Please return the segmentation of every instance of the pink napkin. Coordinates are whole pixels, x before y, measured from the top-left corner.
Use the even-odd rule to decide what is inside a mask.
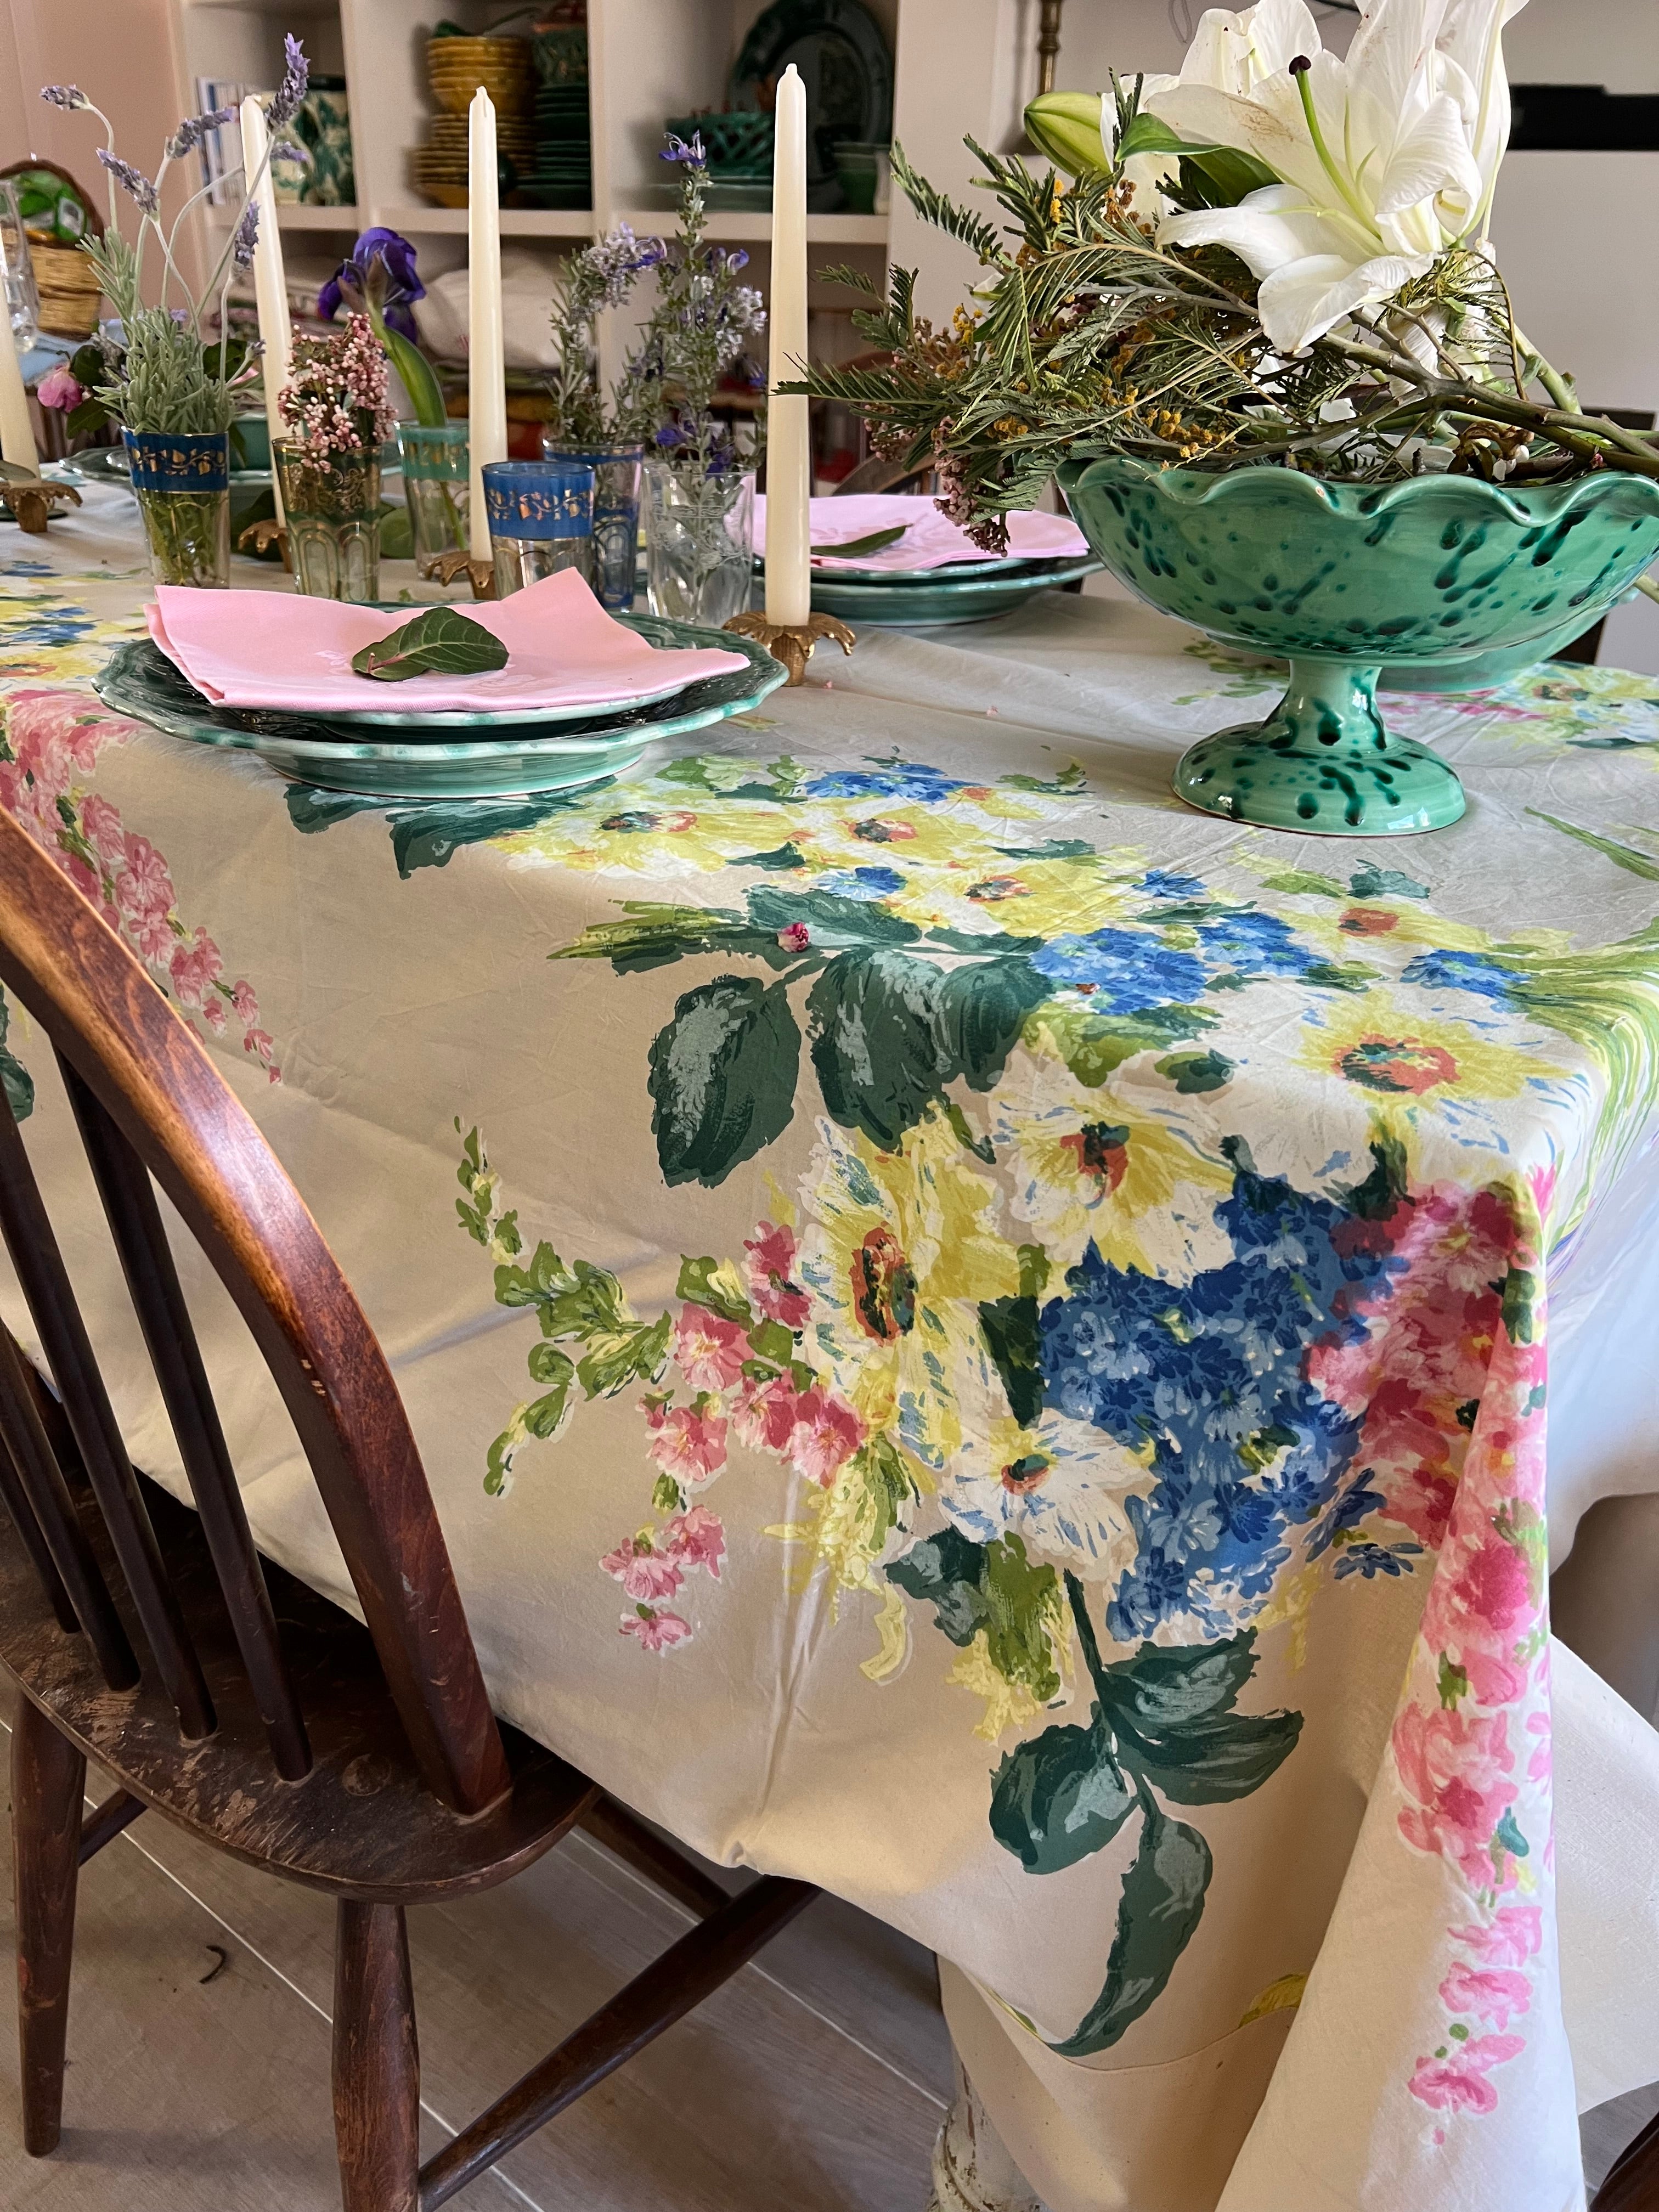
[[[903,523],[906,535],[877,553],[848,555],[848,565],[879,571],[927,570],[960,561],[985,562],[989,556],[939,512],[932,498],[900,495],[857,495],[842,498],[813,499],[810,504],[810,543],[816,547],[854,541]],[[1011,559],[1081,557],[1089,552],[1086,538],[1070,518],[1026,510],[1008,514]],[[763,550],[765,544],[765,499],[757,499],[757,538]],[[814,556],[813,566],[828,569],[835,565],[835,556]]]
[[[351,656],[366,644],[388,635],[422,611],[417,605],[390,611],[295,593],[160,586],[147,614],[151,638],[197,689],[212,701],[239,708],[270,708],[320,714],[339,711],[501,711],[644,701],[667,696],[693,680],[742,669],[744,656],[720,649],[657,649],[608,616],[578,573],[566,569],[499,602],[469,603],[460,610],[507,644],[511,658],[502,669],[470,676],[425,674],[392,684],[366,679],[351,671]]]

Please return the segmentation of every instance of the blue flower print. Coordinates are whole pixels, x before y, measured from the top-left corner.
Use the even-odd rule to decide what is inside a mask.
[[[1352,1462],[1361,1422],[1316,1392],[1305,1377],[1306,1353],[1315,1343],[1357,1341],[1364,1327],[1352,1310],[1357,1297],[1384,1288],[1393,1264],[1352,1234],[1356,1217],[1337,1201],[1303,1193],[1238,1164],[1231,1194],[1215,1208],[1236,1256],[1182,1285],[1107,1263],[1092,1244],[1041,1316],[1041,1364],[1048,1406],[1070,1419],[1091,1422],[1145,1459],[1158,1479],[1149,1496],[1125,1499],[1138,1550],[1108,1605],[1109,1632],[1124,1642],[1151,1635],[1162,1621],[1187,1615],[1211,1632],[1228,1632],[1269,1592],[1275,1571],[1289,1555],[1286,1530],[1331,1509]],[[1320,1532],[1324,1542],[1380,1500],[1360,1489]]]
[[[1507,1003],[1510,988],[1527,980],[1521,972],[1508,969],[1490,955],[1461,951],[1431,951],[1415,957],[1404,969],[1402,981],[1431,989],[1458,989],[1472,993],[1498,1003]]]
[[[1198,936],[1212,972],[1231,971],[1247,976],[1304,976],[1320,956],[1298,940],[1290,926],[1277,915],[1253,909],[1243,909],[1198,924]]]
[[[1170,1004],[1190,1004],[1203,989],[1207,975],[1202,962],[1190,953],[1166,946],[1158,937],[1108,927],[1085,936],[1060,935],[1031,956],[1036,969],[1066,987],[1091,986],[1103,1011],[1132,1013]]]
[[[1154,869],[1147,872],[1141,879],[1138,887],[1152,897],[1176,901],[1204,899],[1208,896],[1207,888],[1200,878],[1166,870]]]
[[[806,781],[805,795],[812,799],[872,797],[890,797],[933,802],[943,800],[967,787],[963,779],[954,779],[926,764],[894,762],[873,764],[868,769],[836,771]]]
[[[875,902],[904,889],[905,878],[897,870],[877,866],[832,871],[814,879],[814,890],[831,892],[844,897],[868,902]]]

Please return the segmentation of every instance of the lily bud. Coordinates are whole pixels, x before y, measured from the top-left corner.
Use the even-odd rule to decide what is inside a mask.
[[[1097,94],[1059,93],[1042,94],[1026,106],[1024,123],[1028,136],[1040,153],[1064,173],[1075,178],[1089,173],[1105,171],[1109,166],[1109,155],[1102,136],[1102,96]]]

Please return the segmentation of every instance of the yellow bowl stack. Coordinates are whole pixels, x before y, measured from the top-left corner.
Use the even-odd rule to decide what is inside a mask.
[[[468,196],[468,112],[474,94],[481,87],[488,92],[496,109],[498,150],[519,173],[528,176],[534,156],[534,76],[529,42],[518,38],[448,37],[431,39],[427,48],[428,82],[441,110],[429,125],[427,139],[411,155],[413,180],[422,194],[444,206],[465,207]]]

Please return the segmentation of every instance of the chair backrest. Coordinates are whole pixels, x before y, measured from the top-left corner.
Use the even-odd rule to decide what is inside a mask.
[[[428,1786],[464,1814],[482,1810],[508,1787],[507,1765],[418,1452],[397,1387],[371,1327],[293,1183],[197,1037],[90,903],[15,818],[0,810],[0,980],[40,1025],[56,1052],[279,1772],[296,1779],[311,1764],[306,1731],[150,1178],[164,1190],[240,1307],[289,1410],[346,1561],[392,1697]],[[152,1656],[189,1741],[210,1735],[215,1719],[203,1672],[154,1534],[15,1119],[0,1095],[0,1225],[57,1390],[46,1391],[8,1332],[0,1332],[0,1489],[63,1626],[83,1631],[111,1688],[131,1686],[139,1666],[76,1514],[70,1481],[88,1482]]]
[[[857,465],[837,486],[835,496],[933,489],[933,466],[930,459],[912,465],[873,456]]]

